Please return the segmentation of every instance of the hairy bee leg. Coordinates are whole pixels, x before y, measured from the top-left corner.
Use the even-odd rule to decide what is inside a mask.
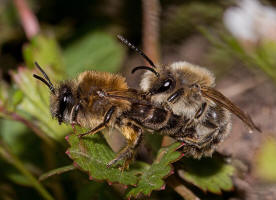
[[[80,104],[75,104],[77,105],[74,105],[70,114],[70,123],[75,134],[77,133],[76,130],[75,125],[79,124],[76,122],[76,118],[80,107]]]
[[[213,137],[213,135],[217,133],[218,131],[219,133],[219,128],[216,128],[214,131],[210,132],[207,136],[200,140],[192,138],[186,137],[179,139],[179,140],[184,142],[190,145],[192,145],[198,148],[201,148],[206,145],[203,144],[207,144],[212,141]]]
[[[105,124],[103,123],[102,123],[96,127],[95,128],[84,133],[78,135],[79,138],[81,138],[88,135],[92,135],[96,133],[105,128]]]
[[[108,122],[110,121],[111,117],[115,110],[115,106],[112,106],[107,112],[104,117],[104,121],[96,127],[93,129],[88,131],[88,132],[81,134],[78,135],[79,138],[81,138],[87,135],[94,134],[103,129],[104,129]]]
[[[79,103],[75,105],[74,105],[70,114],[70,123],[73,124],[77,124],[76,119],[80,106],[80,103]]]
[[[115,159],[111,160],[107,165],[107,167],[109,167],[114,164],[123,159],[125,159],[124,166],[123,164],[122,170],[125,169],[127,169],[130,163],[133,159],[135,150],[138,146],[141,140],[142,136],[142,129],[137,126],[133,124],[128,124],[128,125],[121,128],[122,132],[122,134],[126,137],[128,141],[128,145],[119,152]]]

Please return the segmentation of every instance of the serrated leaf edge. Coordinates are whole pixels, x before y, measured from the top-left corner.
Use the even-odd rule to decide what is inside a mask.
[[[172,164],[172,163],[176,162],[181,159],[184,155],[184,154],[179,152],[179,157],[174,160],[171,160],[173,161],[169,163],[169,167],[171,168],[170,172],[162,178],[162,179],[164,183],[159,189],[154,189],[149,192],[149,194],[143,194],[142,192],[136,193],[138,194],[134,196],[130,194],[130,195],[126,197],[129,199],[131,199],[131,197],[137,198],[141,193],[146,196],[150,197],[152,192],[155,190],[155,191],[159,191],[164,190],[166,186],[165,179],[169,177],[170,175],[174,174],[174,168]],[[173,151],[175,152],[179,149],[185,144],[183,143],[180,144],[180,145],[176,147]],[[137,184],[142,179],[140,178],[139,178]],[[169,147],[168,145],[167,148]],[[173,145],[172,143],[171,145]]]

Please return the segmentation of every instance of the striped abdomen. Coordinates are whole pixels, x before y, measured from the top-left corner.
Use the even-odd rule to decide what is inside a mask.
[[[180,116],[175,115],[168,111],[161,108],[155,107],[151,105],[140,104],[138,103],[134,103],[129,111],[125,113],[126,117],[133,120],[140,125],[145,128],[157,131],[164,134],[173,135],[180,130],[180,129],[182,125],[182,120]]]

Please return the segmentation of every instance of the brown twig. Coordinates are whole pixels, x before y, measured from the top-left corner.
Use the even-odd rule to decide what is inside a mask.
[[[13,0],[14,4],[18,11],[20,18],[20,20],[26,35],[28,39],[30,39],[39,33],[40,29],[38,21],[36,17],[33,13],[32,11],[25,0]]]
[[[159,17],[161,8],[159,2],[159,0],[142,0],[143,14],[143,50],[154,63],[159,63],[160,59],[160,53],[159,32]]]
[[[158,0],[144,0],[142,1],[143,5],[143,35],[142,39],[143,45],[143,49],[144,51],[151,60],[155,63],[160,63],[160,57],[161,59],[160,50],[160,44],[159,37],[160,27],[159,29],[160,24],[160,20],[159,20],[161,8],[160,4]],[[169,136],[164,136],[162,142],[162,146],[167,146],[171,144],[171,140]]]
[[[179,179],[175,176],[170,176],[167,180],[167,184],[171,187],[182,197],[184,198],[182,199],[189,200],[200,200],[200,198],[199,198],[193,194],[193,192],[187,188],[187,187],[183,185]]]

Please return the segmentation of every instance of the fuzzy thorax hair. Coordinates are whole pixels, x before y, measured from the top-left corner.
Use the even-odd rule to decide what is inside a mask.
[[[170,64],[172,65],[157,67],[156,71],[160,74],[160,78],[168,76],[170,74],[183,84],[192,84],[196,83],[202,86],[214,87],[215,85],[215,79],[214,75],[210,71],[203,67],[198,66],[184,61],[180,61]],[[148,71],[144,73],[140,86],[143,91],[148,91],[158,79],[152,72]]]

